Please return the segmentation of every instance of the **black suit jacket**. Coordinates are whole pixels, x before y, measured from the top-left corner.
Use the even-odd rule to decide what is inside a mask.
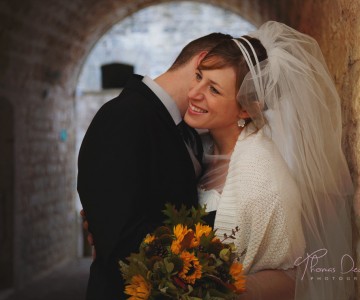
[[[170,202],[179,207],[182,203],[188,206],[197,205],[196,177],[190,156],[173,120],[163,104],[143,82],[141,76],[134,75],[118,97],[108,102],[99,110],[89,127],[81,146],[78,163],[78,192],[89,223],[89,231],[93,233],[96,251],[96,258],[91,267],[87,293],[87,299],[106,300],[124,299],[122,278],[119,271],[118,260],[123,260],[132,252],[137,252],[142,238],[157,226],[161,225],[164,218],[162,212],[165,203]]]

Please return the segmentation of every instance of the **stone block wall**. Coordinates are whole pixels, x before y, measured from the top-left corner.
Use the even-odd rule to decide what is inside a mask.
[[[284,15],[281,18],[289,24],[310,35],[317,40],[322,50],[330,72],[333,78],[342,101],[344,148],[351,172],[354,183],[356,187],[360,187],[360,126],[359,122],[360,110],[360,60],[360,20],[357,15],[360,8],[360,1],[336,0],[338,1],[324,0],[320,1],[310,0],[302,1],[298,0],[292,2],[290,12],[286,15],[283,9],[277,13]],[[356,213],[360,216],[360,195],[356,195]]]
[[[360,21],[358,14],[360,7],[360,1],[336,0],[324,0],[320,1],[312,0],[295,0],[290,2],[273,0],[275,1],[268,1],[270,5],[277,4],[277,8],[274,12],[274,18],[284,22],[297,29],[314,37],[318,42],[321,48],[338,91],[341,99],[343,131],[343,147],[350,170],[355,189],[355,193],[353,201],[352,221],[353,227],[353,247],[354,251],[351,255],[356,262],[356,267],[359,267],[360,257],[360,241],[359,237],[360,223],[360,101]],[[358,298],[360,299],[360,285],[355,281],[358,292]],[[354,272],[354,277],[358,274]]]
[[[66,21],[70,16],[65,16],[75,7],[45,3],[41,1],[2,1],[0,5],[0,45],[0,96],[12,104],[14,110],[15,182],[14,191],[15,195],[14,212],[14,275],[13,286],[18,287],[49,270],[55,265],[75,256],[75,215],[74,204],[76,176],[75,170],[74,99],[73,90],[68,81],[73,78],[67,73],[73,51],[78,43],[76,32]]]
[[[343,123],[343,147],[349,166],[355,189],[352,218],[353,228],[353,245],[354,251],[353,255],[359,267],[360,249],[359,231],[360,229],[360,20],[357,15],[360,9],[360,2],[343,0],[334,1],[328,0],[318,1],[308,0],[306,1],[294,1],[294,7],[297,7],[292,15],[292,19],[294,23],[301,30],[311,35],[318,41],[323,52],[331,74],[334,80],[341,99]]]

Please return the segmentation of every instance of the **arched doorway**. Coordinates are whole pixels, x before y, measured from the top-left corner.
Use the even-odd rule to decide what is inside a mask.
[[[14,143],[13,126],[14,122],[13,117],[13,106],[4,98],[0,98],[0,291],[13,287],[13,242],[14,202]]]
[[[131,65],[135,73],[155,78],[169,67],[183,47],[193,39],[214,32],[222,32],[237,36],[255,30],[255,26],[239,15],[227,9],[217,6],[200,2],[181,1],[177,2],[171,1],[167,3],[158,3],[142,8],[116,23],[101,37],[97,41],[88,55],[81,69],[77,83],[76,112],[76,155],[78,154],[83,137],[93,117],[99,108],[106,102],[119,94],[121,88],[107,88],[102,86],[102,77],[101,70],[104,65],[119,64],[126,64]],[[78,239],[78,254],[87,256],[92,252],[81,233]],[[78,210],[82,208],[80,201],[76,201]]]

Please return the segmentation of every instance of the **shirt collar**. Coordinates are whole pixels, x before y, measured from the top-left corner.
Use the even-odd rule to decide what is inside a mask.
[[[147,85],[161,101],[164,105],[170,114],[176,125],[178,125],[182,120],[182,118],[179,110],[175,102],[172,98],[164,89],[148,76],[144,76],[143,80],[143,83]]]

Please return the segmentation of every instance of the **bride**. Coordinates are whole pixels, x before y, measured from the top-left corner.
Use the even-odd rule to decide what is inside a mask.
[[[283,24],[270,21],[248,36],[223,42],[208,53],[199,66],[196,75],[196,82],[189,93],[189,106],[184,119],[191,127],[209,129],[209,134],[204,136],[206,170],[199,184],[199,199],[201,204],[206,204],[208,211],[216,211],[214,225],[219,235],[231,233],[232,229],[237,228],[235,243],[248,277],[249,293],[243,295],[241,299],[270,299],[272,284],[269,279],[275,271],[286,274],[284,299],[352,299],[354,278],[351,274],[351,248],[350,201],[353,191],[350,175],[341,147],[341,121],[340,100],[330,76],[318,45],[315,40]]]

